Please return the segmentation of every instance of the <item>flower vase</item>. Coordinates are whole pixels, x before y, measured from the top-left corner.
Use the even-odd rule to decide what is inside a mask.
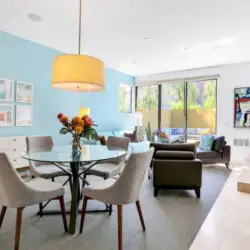
[[[72,151],[77,151],[82,148],[80,146],[80,141],[75,139],[74,139],[72,143]]]

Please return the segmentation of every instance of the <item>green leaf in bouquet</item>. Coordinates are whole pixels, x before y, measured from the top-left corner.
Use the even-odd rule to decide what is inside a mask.
[[[60,134],[67,134],[69,131],[69,129],[65,127],[61,128],[60,132],[59,130]]]

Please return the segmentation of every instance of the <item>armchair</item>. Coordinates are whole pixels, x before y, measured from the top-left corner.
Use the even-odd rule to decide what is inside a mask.
[[[159,189],[184,189],[195,190],[196,195],[199,199],[200,195],[200,190],[202,183],[202,162],[198,159],[196,159],[196,144],[171,144],[155,143],[151,143],[149,147],[154,147],[155,149],[151,166],[151,173],[153,176],[154,196],[157,196]]]

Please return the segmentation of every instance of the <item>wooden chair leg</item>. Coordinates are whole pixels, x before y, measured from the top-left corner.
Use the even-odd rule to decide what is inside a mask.
[[[64,227],[65,233],[66,233],[68,232],[68,228],[66,214],[65,207],[64,198],[62,195],[60,198],[59,196],[59,200],[61,209],[62,216]]]
[[[24,207],[20,207],[22,208],[17,208],[16,224],[15,242],[14,249],[15,250],[19,250],[20,240],[21,229],[22,219],[22,214]]]
[[[82,212],[81,217],[80,227],[79,234],[81,234],[83,230],[85,215],[86,214],[87,202],[89,198],[85,196],[84,196],[82,208]]]
[[[7,207],[6,206],[2,206],[0,217],[0,228],[1,228],[5,215]]]
[[[143,231],[147,230],[146,229],[144,221],[143,215],[140,204],[140,203],[139,199],[137,202],[136,200],[136,204],[137,208],[141,223]]]
[[[117,205],[118,219],[118,250],[122,250],[123,241],[122,238],[123,231],[122,228],[122,223],[123,219],[122,210],[123,209],[122,205]]]

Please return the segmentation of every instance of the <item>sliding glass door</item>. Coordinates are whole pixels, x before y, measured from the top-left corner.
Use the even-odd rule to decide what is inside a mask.
[[[158,89],[159,89],[158,85],[152,85],[150,86],[137,87],[136,94],[136,111],[142,113],[143,121],[143,125],[146,129],[150,123],[152,133],[157,131],[158,129],[159,124],[158,109]]]
[[[166,82],[159,85],[143,86],[136,87],[136,110],[142,113],[143,117],[143,126],[146,128],[150,122],[152,132],[162,131],[167,136],[170,142],[193,142],[199,144],[201,134],[212,134],[216,133],[216,99],[217,79],[209,79],[207,80],[185,81],[181,82],[171,83]]]
[[[168,135],[169,140],[172,142],[185,142],[185,118],[184,114],[185,102],[185,84],[182,82],[178,82],[176,83],[171,83],[161,84],[161,120],[160,125],[161,131]]]
[[[206,80],[187,82],[187,138],[188,142],[194,142],[198,144],[202,134],[212,134],[216,133],[216,78],[211,80]]]

